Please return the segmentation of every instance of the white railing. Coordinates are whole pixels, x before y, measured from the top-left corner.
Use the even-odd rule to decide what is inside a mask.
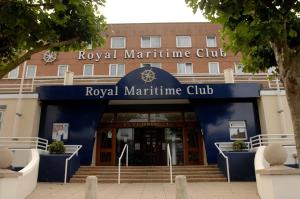
[[[46,151],[48,146],[48,140],[46,139],[41,138],[37,137],[0,137],[0,147],[3,147],[11,149],[38,149]]]
[[[170,170],[170,184],[174,183],[173,182],[172,166],[172,160],[170,148],[169,144],[167,144],[167,165],[169,166]]]
[[[226,162],[227,177],[228,184],[229,182],[230,184],[230,178],[229,163],[228,158],[223,152],[220,148],[218,144],[219,143],[215,143],[215,145],[221,155],[222,155]]]
[[[82,147],[82,145],[65,145],[65,153],[72,153],[72,155],[65,160],[65,167],[64,180],[64,184],[66,184],[67,179],[68,167],[68,163],[75,155],[78,156],[78,153],[79,151]]]
[[[118,184],[120,184],[120,179],[121,165],[121,161],[125,151],[126,149],[126,166],[128,166],[128,146],[126,143],[119,158],[118,163]]]
[[[294,134],[259,134],[261,135],[257,135],[250,138],[250,147],[251,149],[259,147],[268,145],[272,143],[278,143],[284,146],[290,146],[295,145],[295,139]]]

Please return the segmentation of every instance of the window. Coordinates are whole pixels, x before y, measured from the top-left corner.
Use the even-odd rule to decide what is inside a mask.
[[[125,65],[123,64],[110,64],[109,67],[109,75],[112,76],[123,76],[125,73]]]
[[[94,65],[92,64],[84,64],[83,75],[84,76],[93,76],[94,69]]]
[[[191,41],[191,37],[189,36],[176,36],[176,47],[183,48],[188,47],[192,47]]]
[[[4,111],[5,111],[7,106],[5,105],[0,105],[0,131],[1,131],[3,124],[4,118],[3,120],[4,116]]]
[[[216,37],[214,36],[207,36],[206,39],[207,47],[217,47]]]
[[[177,73],[182,74],[192,74],[193,72],[193,68],[191,63],[178,63],[177,66]]]
[[[120,48],[125,48],[126,44],[125,46],[125,37],[111,37],[111,48],[117,49]]]
[[[18,78],[19,72],[19,67],[14,68],[16,69],[11,70],[8,74],[8,78],[10,79],[14,79]]]
[[[59,65],[58,67],[58,71],[57,76],[62,77],[64,77],[65,74],[68,70],[68,65]]]
[[[161,46],[161,40],[160,36],[142,36],[141,39],[141,48],[160,48]]]
[[[89,50],[93,49],[93,45],[91,41],[90,43],[88,43],[87,49]]]
[[[268,75],[273,75],[279,73],[277,71],[277,67],[273,66],[269,68],[268,69],[267,71]]]
[[[244,74],[243,69],[244,65],[240,63],[238,64],[235,63],[235,73],[238,74]]]
[[[217,62],[210,62],[208,63],[209,65],[209,73],[212,74],[219,74],[220,73],[219,68],[219,63]]]
[[[161,68],[161,63],[143,63],[142,62],[141,67],[152,67]]]
[[[229,121],[229,128],[230,136],[230,140],[247,140],[247,133],[246,122],[244,121]]]
[[[32,78],[36,76],[36,65],[27,65],[26,72],[26,78]]]

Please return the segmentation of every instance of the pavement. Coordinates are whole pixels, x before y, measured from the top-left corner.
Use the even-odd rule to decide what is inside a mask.
[[[160,183],[138,183],[130,184],[126,183],[120,184],[102,184],[98,183],[98,199],[176,199],[176,184]],[[233,182],[229,183],[225,182],[200,182],[198,183],[188,183],[188,191],[189,199],[256,199],[260,199],[257,193],[256,182]],[[84,199],[85,195],[85,183],[69,183],[65,184],[55,183],[38,183],[37,187],[33,193],[29,195],[26,199]]]

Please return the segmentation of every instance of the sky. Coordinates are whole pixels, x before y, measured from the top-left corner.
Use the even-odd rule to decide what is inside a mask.
[[[184,0],[106,0],[106,6],[102,9],[102,13],[106,18],[108,23],[143,23],[166,22],[200,22],[207,21],[202,15],[200,11],[194,14],[191,8],[187,7]]]

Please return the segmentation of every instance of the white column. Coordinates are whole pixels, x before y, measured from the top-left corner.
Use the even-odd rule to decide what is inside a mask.
[[[70,71],[66,71],[68,72],[65,72],[64,81],[64,85],[73,85],[73,81],[74,73]]]
[[[287,130],[286,119],[283,105],[282,98],[283,95],[281,95],[281,91],[279,85],[279,80],[277,77],[276,81],[277,91],[277,98],[278,108],[277,112],[279,115],[281,126],[281,131],[280,133],[284,134],[288,133]]]
[[[234,83],[235,82],[234,79],[234,74],[233,69],[229,68],[227,69],[225,69],[224,72],[224,77],[225,83]]]

